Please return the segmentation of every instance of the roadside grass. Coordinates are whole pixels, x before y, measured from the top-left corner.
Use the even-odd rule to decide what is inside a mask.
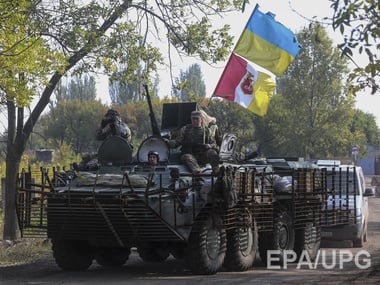
[[[0,213],[0,267],[30,263],[37,260],[50,257],[51,255],[51,246],[50,242],[46,239],[42,238],[26,238],[18,239],[15,241],[2,241],[3,234],[3,230],[4,218],[3,213]]]

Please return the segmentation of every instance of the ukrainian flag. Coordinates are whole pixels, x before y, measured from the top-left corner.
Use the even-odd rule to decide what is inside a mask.
[[[294,34],[290,30],[274,19],[274,14],[269,12],[265,14],[258,10],[258,6],[257,4],[234,50],[235,53],[252,62],[268,70],[277,76],[281,76],[296,56],[301,48]]]

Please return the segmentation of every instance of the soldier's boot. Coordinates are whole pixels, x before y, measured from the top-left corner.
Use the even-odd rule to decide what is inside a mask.
[[[193,175],[197,175],[201,173],[201,169],[196,159],[193,155],[189,154],[185,154],[183,155],[182,155],[181,159],[184,165],[187,166],[190,171]]]

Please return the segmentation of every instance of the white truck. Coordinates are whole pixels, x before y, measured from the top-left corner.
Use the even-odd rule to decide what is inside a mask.
[[[367,238],[367,229],[369,213],[368,204],[368,197],[373,195],[373,188],[366,188],[364,175],[361,167],[352,165],[343,165],[338,161],[318,161],[319,168],[325,168],[327,172],[327,179],[326,183],[328,191],[328,195],[325,207],[326,211],[324,216],[325,222],[330,226],[322,227],[322,238],[326,240],[343,241],[348,240],[352,241],[354,247],[362,247]],[[337,208],[342,209],[343,213],[338,216],[333,210]]]

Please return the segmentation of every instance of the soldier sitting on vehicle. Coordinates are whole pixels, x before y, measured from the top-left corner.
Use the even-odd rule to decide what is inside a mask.
[[[75,161],[73,164],[73,169],[77,171],[84,171],[97,170],[99,166],[98,163],[97,155],[94,153],[85,153],[83,154],[82,155],[82,159],[80,163],[78,165]]]
[[[215,120],[210,120],[208,115],[204,112],[200,111],[193,111],[191,114],[191,120],[192,124],[187,125],[181,128],[179,135],[173,140],[166,140],[170,148],[174,148],[181,146],[182,155],[181,156],[181,162],[188,167],[193,174],[199,174],[201,171],[200,165],[211,163],[213,174],[218,176],[219,170],[219,155],[218,153],[221,141],[221,137],[218,129]],[[204,117],[201,117],[203,113]]]
[[[131,139],[131,132],[129,128],[126,123],[122,122],[118,112],[112,109],[109,109],[102,120],[100,128],[97,130],[96,137],[97,140],[103,140],[112,135],[116,135],[126,139],[129,143]]]

